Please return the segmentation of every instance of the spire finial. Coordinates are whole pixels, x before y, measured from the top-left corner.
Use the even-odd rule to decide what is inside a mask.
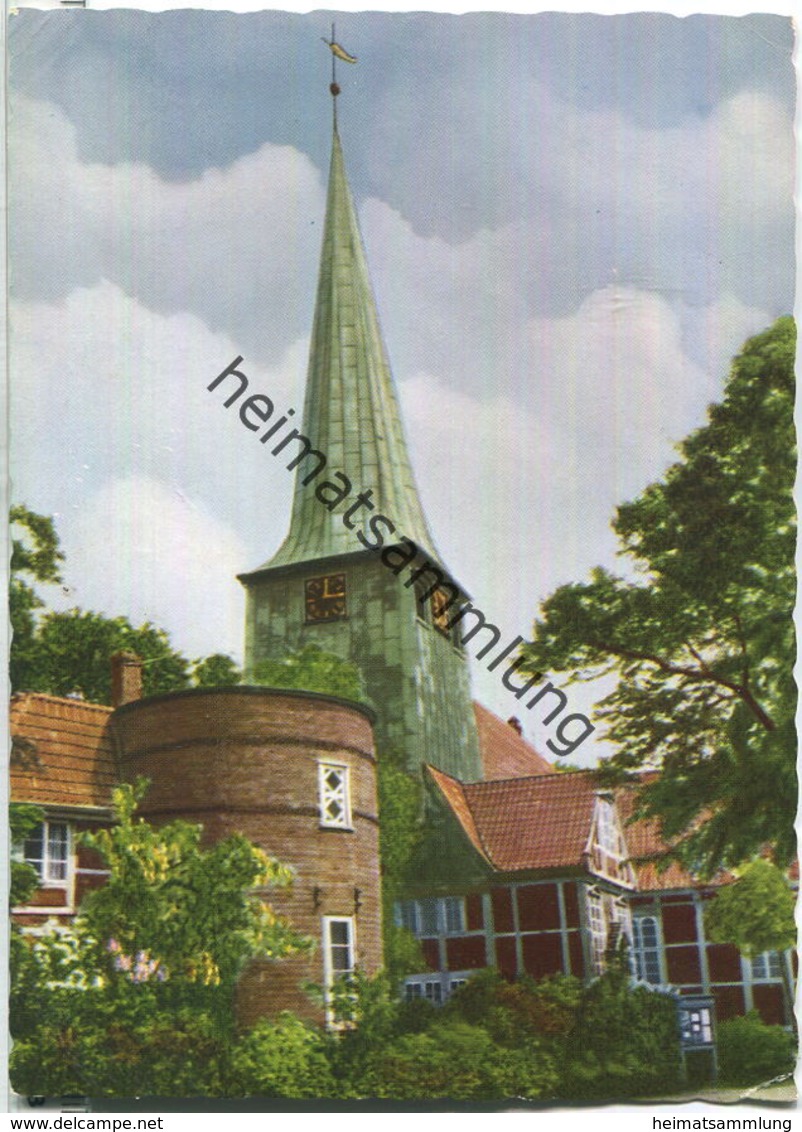
[[[330,85],[330,91],[333,101],[333,121],[335,131],[337,124],[336,98],[340,93],[340,88],[336,80],[336,61],[338,58],[345,62],[355,64],[357,61],[356,57],[352,56],[340,45],[336,42],[335,25],[333,22],[331,28],[331,40],[321,37],[330,49],[332,56],[332,77]]]

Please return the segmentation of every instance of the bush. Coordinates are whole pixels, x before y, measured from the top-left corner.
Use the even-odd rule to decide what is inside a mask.
[[[536,981],[526,976],[513,983],[506,981],[497,971],[487,970],[478,973],[454,994],[445,1008],[446,1014],[485,1027],[493,1038],[502,1045],[515,1047],[530,1039],[565,1037],[573,1026],[580,1000],[582,987],[580,980],[571,976],[557,975]]]
[[[290,1012],[284,1012],[275,1021],[262,1019],[235,1044],[231,1060],[231,1073],[227,1091],[232,1096],[250,1096],[300,1098],[330,1097],[337,1094],[326,1053],[326,1039],[320,1031],[304,1023]]]
[[[434,1099],[469,1100],[500,1100],[518,1097],[534,1099],[553,1095],[558,1077],[553,1059],[533,1042],[514,1050],[499,1046],[483,1028],[463,1022],[443,1020],[425,1032],[404,1035],[377,1051],[363,1079],[361,1095],[381,1098],[411,1100]]]
[[[639,986],[633,986],[624,966],[615,966],[583,990],[575,1023],[567,1038],[566,1047],[568,1056],[563,1069],[561,1095],[571,1099],[593,1100],[673,1092],[682,1082],[682,1067],[675,1000],[670,996]]]
[[[719,1079],[722,1084],[751,1085],[770,1081],[774,1078],[790,1075],[794,1071],[797,1045],[795,1036],[780,1026],[765,1024],[755,1010],[743,1017],[739,1017],[719,1024],[717,1028]]]

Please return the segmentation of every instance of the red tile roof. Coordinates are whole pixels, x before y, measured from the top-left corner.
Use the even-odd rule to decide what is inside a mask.
[[[622,820],[624,833],[631,859],[638,875],[638,887],[640,891],[663,891],[676,889],[703,888],[732,882],[735,878],[732,874],[723,871],[712,880],[704,881],[697,878],[676,861],[668,861],[668,846],[661,834],[659,821],[655,819],[642,819],[630,823],[630,819],[636,808],[638,784],[628,787],[618,788],[615,793],[617,809]],[[656,776],[652,771],[641,776],[639,784],[645,784]]]
[[[449,776],[429,768],[430,773],[469,839],[497,871],[506,871],[581,867],[590,837],[595,794],[599,790],[594,771],[542,774],[524,778],[480,782],[462,785]]]
[[[109,724],[112,708],[77,700],[55,697],[38,693],[21,693],[11,697],[10,724],[12,739],[10,778],[12,800],[46,805],[90,807],[109,807],[112,788],[117,782]]]
[[[474,711],[478,733],[484,780],[495,780],[554,773],[554,768],[511,724],[507,723],[479,703],[474,702]]]
[[[551,774],[463,784],[441,772],[428,767],[431,776],[472,845],[497,872],[506,872],[583,867],[591,833],[595,794],[601,789],[594,770]],[[732,882],[733,875],[723,872],[712,881],[701,881],[676,862],[661,866],[667,859],[667,849],[656,820],[627,823],[635,808],[636,788],[628,787],[614,790],[616,804],[631,862],[637,872],[637,890],[646,892],[708,887]]]

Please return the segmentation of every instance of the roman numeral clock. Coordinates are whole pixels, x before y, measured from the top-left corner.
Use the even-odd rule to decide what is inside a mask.
[[[317,623],[343,619],[347,616],[346,593],[346,580],[344,572],[310,579],[305,582],[305,614],[307,623]]]

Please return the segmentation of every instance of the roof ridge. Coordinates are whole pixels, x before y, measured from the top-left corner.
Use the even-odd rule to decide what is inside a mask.
[[[557,778],[567,780],[571,777],[596,773],[598,769],[590,767],[575,771],[555,771],[538,774],[511,776],[500,779],[482,779],[467,783],[461,783],[465,787],[500,785],[512,782],[517,783],[528,781],[536,781],[540,782]]]
[[[22,691],[11,694],[10,705],[20,704],[27,700],[36,700],[90,709],[111,714],[115,710],[113,706],[99,704],[89,701],[67,697],[61,697],[46,693],[27,691]]]

